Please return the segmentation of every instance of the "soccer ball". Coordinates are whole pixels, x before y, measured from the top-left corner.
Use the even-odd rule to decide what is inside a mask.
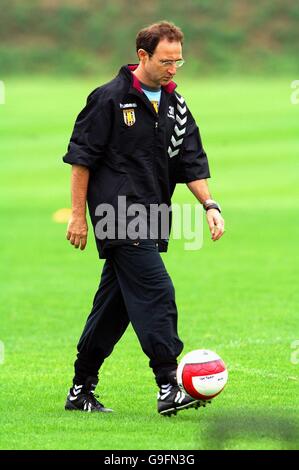
[[[219,394],[223,389],[227,382],[228,376],[228,372],[225,364],[221,358],[213,351],[200,349],[187,353],[181,360],[177,369],[177,381],[179,386],[182,390],[193,398],[200,400],[210,400]]]

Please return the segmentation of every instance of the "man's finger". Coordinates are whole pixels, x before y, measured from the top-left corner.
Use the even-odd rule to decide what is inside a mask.
[[[71,235],[69,239],[70,243],[73,245],[74,245],[76,236],[74,233],[71,233]]]
[[[80,245],[80,249],[83,250],[85,249],[87,242],[87,236],[82,236],[81,238]]]
[[[211,239],[212,237],[213,241],[216,236],[218,231],[218,226],[216,222],[213,217],[208,217],[208,223],[211,235]],[[218,223],[219,225],[219,222]]]
[[[81,239],[80,235],[76,235],[74,239],[74,245],[76,249],[78,249],[80,245],[80,239]]]
[[[215,234],[213,240],[215,241],[217,240],[223,235],[224,231],[224,224],[220,223],[222,224],[216,225],[215,230]]]
[[[219,229],[218,225],[215,223],[214,224],[212,234],[212,238],[215,239],[218,233]]]
[[[218,230],[217,226],[215,225],[214,225],[212,230],[211,232],[212,236],[212,240],[215,240],[217,236]]]
[[[211,234],[213,235],[215,228],[214,221],[212,217],[208,217],[208,223]]]

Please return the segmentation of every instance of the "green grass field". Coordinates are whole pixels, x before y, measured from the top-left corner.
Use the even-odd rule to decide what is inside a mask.
[[[198,251],[183,251],[183,241],[175,240],[163,258],[175,284],[179,316],[179,332],[185,344],[184,352],[200,348],[214,349],[228,365],[229,379],[226,390],[206,409],[188,410],[170,419],[160,417],[156,411],[156,388],[151,371],[131,328],[127,332],[103,366],[98,391],[103,402],[116,410],[112,416],[64,412],[64,401],[72,378],[76,344],[87,317],[98,282],[103,262],[98,261],[91,229],[87,251],[77,252],[65,240],[66,225],[53,222],[52,215],[58,209],[70,206],[69,180],[70,168],[62,162],[75,117],[83,105],[87,94],[103,81],[38,78],[6,79],[6,104],[0,106],[0,221],[0,310],[1,314],[0,337],[5,349],[4,363],[0,365],[1,449],[294,449],[299,447],[298,391],[299,379],[299,352],[292,348],[298,339],[299,211],[299,107],[290,103],[290,84],[296,77],[284,79],[184,80],[179,88],[197,119],[209,158],[212,176],[209,184],[214,198],[222,204],[226,225],[226,233],[221,241],[212,243],[206,226],[203,247]],[[174,202],[193,202],[193,196],[183,184],[175,192]]]

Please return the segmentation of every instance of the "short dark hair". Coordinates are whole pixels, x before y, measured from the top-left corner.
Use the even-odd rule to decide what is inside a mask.
[[[139,31],[136,37],[136,51],[138,52],[139,49],[143,49],[149,53],[149,54],[153,54],[158,44],[162,39],[166,39],[171,42],[179,42],[183,44],[184,35],[180,28],[179,28],[172,23],[166,21],[162,21],[157,23],[152,24],[145,28]]]

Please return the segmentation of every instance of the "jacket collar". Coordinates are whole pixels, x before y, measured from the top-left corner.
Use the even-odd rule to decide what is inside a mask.
[[[140,82],[136,76],[132,73],[138,66],[138,64],[129,64],[121,67],[120,72],[119,70],[119,75],[123,75],[127,77],[130,81],[131,87],[132,88],[140,93],[143,93]],[[162,88],[165,92],[170,94],[173,93],[177,85],[175,82],[171,81],[170,83],[165,86],[162,86]]]

